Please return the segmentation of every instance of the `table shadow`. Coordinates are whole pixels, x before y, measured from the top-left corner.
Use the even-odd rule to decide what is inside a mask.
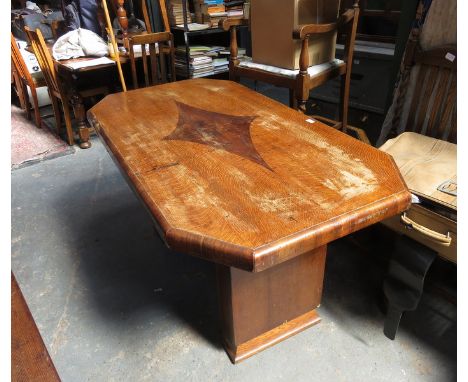
[[[117,321],[136,312],[147,311],[150,317],[152,311],[160,321],[166,315],[173,315],[197,332],[216,348],[222,348],[221,329],[218,313],[215,267],[212,263],[167,249],[155,231],[151,217],[142,204],[117,175],[104,189],[85,199],[89,202],[86,212],[71,220],[64,220],[73,213],[68,210],[61,212],[58,218],[68,225],[73,235],[69,240],[81,260],[80,269],[91,293],[95,308],[108,322]],[[383,326],[384,314],[379,308],[382,297],[382,283],[386,272],[391,242],[370,229],[329,244],[322,306],[335,321],[349,326],[346,319],[349,315],[363,317]],[[456,307],[438,298],[435,304],[433,295],[427,294],[423,298],[418,309],[403,316],[400,329],[410,332],[451,358],[456,358]],[[367,343],[358,331],[351,328],[349,333],[361,342]],[[79,184],[82,189],[94,189],[95,183]],[[65,190],[63,196],[67,198],[77,190]],[[81,198],[80,205],[85,204]]]
[[[85,283],[84,288],[89,291],[94,309],[112,324],[121,325],[130,317],[135,314],[148,320],[162,323],[164,319],[179,319],[197,332],[216,348],[222,348],[218,311],[215,266],[209,262],[169,250],[156,233],[150,216],[143,206],[127,187],[123,188],[119,185],[115,191],[99,193],[93,197],[85,212],[63,222],[69,226],[72,237],[68,239],[80,261],[79,273]],[[84,190],[91,189],[93,185],[82,185]],[[60,213],[61,219],[65,219],[67,213]]]
[[[358,329],[351,325],[353,318],[360,317],[364,318],[370,327],[381,326],[381,336],[386,339],[383,333],[383,329],[386,309],[382,287],[386,275],[395,237],[393,232],[380,225],[376,225],[330,244],[328,252],[322,305],[338,324],[346,327],[349,334],[361,342],[366,343]],[[403,332],[419,339],[440,353],[456,362],[457,326],[456,318],[457,312],[457,307],[442,295],[427,287],[416,310],[404,313],[400,325],[395,341],[401,340]],[[426,277],[443,284],[447,284],[447,280],[440,276],[440,267],[445,265],[435,262]],[[388,338],[388,347],[392,341]]]

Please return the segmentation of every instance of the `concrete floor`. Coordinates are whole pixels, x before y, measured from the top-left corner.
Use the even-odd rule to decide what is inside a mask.
[[[329,245],[323,299],[319,312],[322,318],[321,323],[237,365],[232,365],[221,346],[218,321],[214,266],[201,260],[167,250],[155,234],[150,217],[129,188],[98,139],[93,138],[93,148],[12,171],[12,267],[62,381],[438,381],[454,381],[456,377],[456,307],[438,296],[425,293],[418,309],[405,315],[395,341],[388,340],[382,333],[384,314],[377,308],[385,267],[385,242],[377,236],[367,250],[356,245],[356,235]]]

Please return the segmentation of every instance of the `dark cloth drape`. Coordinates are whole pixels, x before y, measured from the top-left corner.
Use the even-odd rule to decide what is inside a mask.
[[[67,31],[82,28],[90,30],[99,35],[102,35],[97,16],[97,4],[96,0],[62,0],[62,12],[65,20]]]

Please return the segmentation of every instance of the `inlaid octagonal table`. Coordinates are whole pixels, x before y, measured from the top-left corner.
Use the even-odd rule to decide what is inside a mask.
[[[199,79],[183,81],[121,93],[109,95],[88,112],[88,118],[131,185],[151,213],[160,236],[169,248],[205,259],[216,263],[220,309],[224,344],[231,361],[238,362],[320,321],[316,310],[321,300],[327,243],[406,210],[410,204],[410,194],[395,164],[390,156],[234,82]]]

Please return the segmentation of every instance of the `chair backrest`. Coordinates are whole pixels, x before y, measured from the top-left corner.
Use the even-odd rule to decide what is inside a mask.
[[[141,50],[141,58],[143,65],[144,78],[145,82],[145,86],[155,85],[171,81],[175,81],[175,62],[173,36],[170,32],[161,32],[155,33],[137,35],[129,38],[129,53],[131,64],[132,76],[134,88],[139,88],[138,77],[136,67],[136,61],[135,46],[140,46]],[[170,74],[167,69],[168,65],[170,68]],[[146,44],[149,48],[149,51],[146,50]]]
[[[13,34],[11,34],[11,59],[15,70],[19,77],[23,80],[25,80],[30,87],[33,86],[33,81],[31,75],[23,58],[17,44]]]
[[[158,0],[159,6],[160,15],[162,22],[162,31],[166,32],[170,32],[170,26],[168,17],[167,12],[166,0]],[[153,32],[151,25],[147,3],[148,0],[141,0],[141,9],[143,17],[146,27],[148,34]]]
[[[457,67],[456,59],[457,55],[457,50],[455,45],[448,45],[433,49],[424,52],[418,47],[414,50],[414,54],[408,58],[413,60],[412,65],[419,65],[419,71],[417,75],[415,88],[411,102],[406,128],[405,131],[411,131],[455,143],[457,138],[456,117]]]
[[[113,13],[117,17],[123,36],[123,44],[127,48],[129,35],[128,31],[129,23],[129,19],[124,5],[127,0],[103,0],[107,2],[110,2]],[[140,9],[146,28],[147,33],[154,33],[153,29],[151,25],[150,14],[151,9],[149,10],[147,5],[147,1],[152,4],[152,0],[137,0],[131,2],[132,8],[135,2],[140,2]],[[162,32],[170,32],[170,27],[167,13],[166,0],[157,0],[159,4],[159,14],[162,20]],[[104,35],[106,30],[104,12],[102,6],[102,0],[97,0],[98,5],[97,16],[98,20]],[[131,13],[130,17],[132,17]]]
[[[31,45],[49,89],[51,91],[61,94],[61,93],[57,79],[57,76],[52,57],[46,44],[42,34],[38,28],[34,31],[25,26],[25,30]]]

